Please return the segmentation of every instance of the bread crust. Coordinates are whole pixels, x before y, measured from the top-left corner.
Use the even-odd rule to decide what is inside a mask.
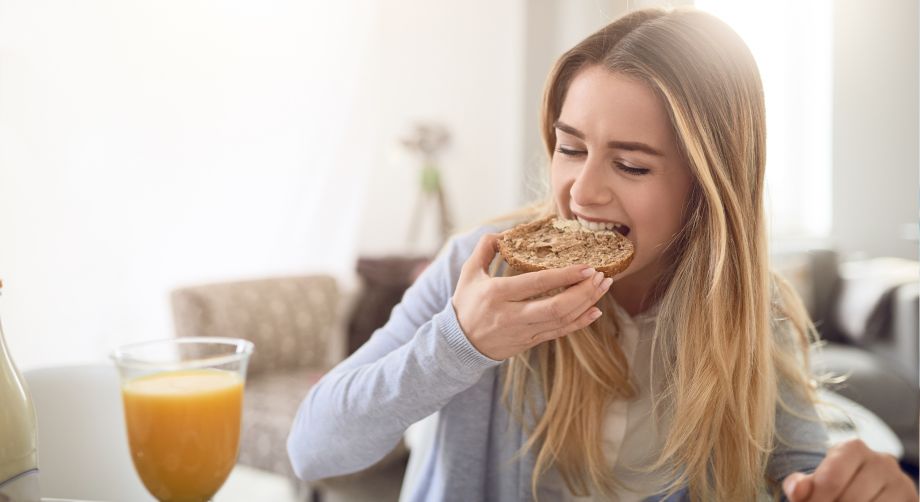
[[[505,261],[513,268],[521,272],[530,272],[563,267],[576,264],[590,265],[608,277],[612,277],[626,269],[633,259],[634,249],[632,242],[616,232],[610,231],[593,231],[562,221],[557,224],[555,215],[520,224],[502,233],[502,237],[499,241],[499,251]]]

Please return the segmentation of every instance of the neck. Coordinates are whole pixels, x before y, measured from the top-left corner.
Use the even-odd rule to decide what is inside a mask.
[[[615,281],[611,288],[610,293],[619,305],[632,317],[642,313],[655,304],[656,300],[654,286],[658,280],[656,271],[645,269]]]
[[[622,288],[615,284],[611,289],[610,293],[621,307],[632,317],[634,317],[643,312],[650,306],[645,297],[636,294],[630,291],[626,291],[626,288]]]

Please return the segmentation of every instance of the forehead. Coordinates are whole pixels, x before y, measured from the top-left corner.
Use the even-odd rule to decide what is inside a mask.
[[[610,140],[625,141],[640,141],[670,151],[675,142],[669,118],[665,108],[658,96],[644,83],[637,79],[609,71],[597,65],[586,68],[577,73],[570,85],[565,97],[559,119],[585,133],[588,141],[605,142]]]

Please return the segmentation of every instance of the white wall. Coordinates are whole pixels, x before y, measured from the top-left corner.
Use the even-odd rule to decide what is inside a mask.
[[[71,2],[60,0],[0,0],[0,243],[0,275],[6,284],[0,310],[11,352],[22,367],[99,360],[116,344],[173,335],[167,293],[177,285],[316,270],[348,275],[358,252],[377,254],[402,248],[408,211],[416,191],[416,164],[404,156],[390,154],[395,140],[415,117],[443,120],[454,132],[454,143],[443,160],[448,189],[459,225],[470,225],[513,206],[519,160],[520,1],[493,4],[484,0],[436,5],[416,0],[327,2],[190,0],[181,2]]]
[[[914,259],[918,257],[916,230],[918,223],[918,171],[920,164],[918,114],[918,69],[920,62],[918,47],[918,2],[905,0],[893,0],[882,2],[866,2],[859,0],[839,0],[834,3],[834,106],[833,237],[846,256],[897,256]],[[909,226],[913,230],[914,240],[901,237]]]
[[[368,85],[374,86],[382,149],[380,159],[370,169],[371,186],[364,212],[361,237],[361,253],[369,255],[437,250],[437,240],[431,226],[426,238],[414,248],[405,243],[411,216],[418,194],[419,160],[406,152],[397,144],[398,139],[408,133],[414,120],[434,120],[445,124],[452,133],[451,144],[443,154],[440,165],[447,197],[459,231],[517,207],[517,187],[520,182],[522,85],[523,77],[523,0],[492,2],[485,0],[458,2],[435,2],[420,0],[401,0],[397,7],[388,1],[379,20],[381,31],[376,48],[378,56],[375,77],[368,80]],[[434,224],[433,214],[426,222]]]

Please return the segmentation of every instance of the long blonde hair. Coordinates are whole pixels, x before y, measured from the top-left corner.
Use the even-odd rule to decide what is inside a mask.
[[[666,488],[670,494],[686,485],[693,500],[752,500],[768,481],[765,477],[767,460],[774,447],[775,418],[781,382],[812,403],[817,399],[808,371],[808,349],[816,340],[815,330],[796,293],[769,270],[763,203],[765,155],[765,123],[762,84],[752,55],[736,33],[715,17],[689,8],[669,11],[650,9],[631,12],[591,35],[560,57],[548,77],[542,111],[542,134],[547,154],[551,159],[556,141],[554,128],[568,87],[580,70],[595,65],[641,80],[661,98],[694,180],[682,228],[665,252],[668,265],[652,295],[659,306],[653,348],[662,378],[654,409],[673,417],[658,458],[648,469],[661,469],[674,481]],[[514,417],[530,434],[523,451],[534,450],[536,461],[531,483],[535,495],[541,476],[555,466],[574,495],[611,494],[617,485],[601,448],[605,410],[611,400],[635,396],[627,360],[618,342],[616,316],[606,315],[586,329],[533,348],[510,359],[504,367],[503,396]],[[519,212],[517,216],[559,213],[552,198]],[[545,399],[545,410],[536,410],[533,393],[539,391]],[[606,312],[614,312],[609,294],[598,305]]]

